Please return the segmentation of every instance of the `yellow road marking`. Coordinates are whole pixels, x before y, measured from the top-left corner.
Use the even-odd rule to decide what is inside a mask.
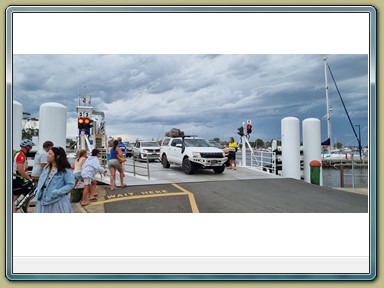
[[[129,196],[119,197],[111,199],[104,200],[93,202],[92,202],[88,205],[98,205],[107,203],[120,201],[125,200],[137,199],[150,198],[157,197],[174,196],[187,195],[187,193],[183,192],[174,192],[176,193],[169,192],[171,193],[159,194],[141,195]]]
[[[140,199],[158,197],[178,196],[187,195],[190,203],[191,207],[193,213],[199,213],[199,210],[196,203],[193,193],[178,185],[174,183],[171,184],[183,192],[171,192],[159,194],[138,195],[130,196],[117,197],[115,198],[105,200],[101,200],[94,202],[92,202],[88,205],[92,206],[95,205],[99,205],[112,202],[135,199]]]
[[[173,186],[179,189],[187,194],[191,205],[192,211],[194,213],[199,213],[199,208],[198,210],[197,204],[194,197],[193,193],[178,185],[179,184],[172,183]]]

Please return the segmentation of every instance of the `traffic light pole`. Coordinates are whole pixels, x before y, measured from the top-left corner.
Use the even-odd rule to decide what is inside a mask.
[[[242,141],[242,166],[245,166],[243,167],[247,166],[246,155],[246,147],[245,142],[246,144],[245,140],[246,142],[246,137],[245,135],[241,137]]]
[[[240,166],[246,167],[247,165],[246,153],[247,145],[250,150],[251,154],[251,166],[252,164],[252,158],[253,156],[257,164],[258,162],[255,156],[252,148],[248,140],[247,135],[251,135],[250,134],[252,131],[252,124],[250,120],[247,120],[247,126],[245,122],[243,122],[242,127],[238,128],[239,132],[238,134],[242,132],[243,135],[241,135],[242,151],[242,165]],[[247,133],[246,135],[244,132],[245,130]]]
[[[79,144],[78,146],[80,150],[85,150],[90,153],[93,149],[93,144],[92,146],[84,130],[81,130],[81,132],[79,136]]]
[[[247,145],[251,153],[251,167],[252,165],[252,156],[256,162],[256,165],[258,165],[258,162],[254,152],[248,140],[246,135],[245,135],[241,137],[242,139],[242,166],[247,166],[246,153],[246,151]]]

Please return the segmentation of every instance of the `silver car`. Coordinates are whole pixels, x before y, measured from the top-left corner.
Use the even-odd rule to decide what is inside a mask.
[[[160,154],[160,145],[155,141],[138,141],[134,144],[133,149],[133,155],[136,159],[141,160],[146,160],[148,159],[150,161],[159,160]]]

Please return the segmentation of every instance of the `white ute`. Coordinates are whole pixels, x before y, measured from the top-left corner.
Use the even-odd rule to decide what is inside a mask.
[[[160,145],[155,141],[138,141],[134,144],[133,148],[133,152],[132,152],[134,157],[139,160],[147,160],[151,161],[158,160],[160,155]]]
[[[183,169],[186,174],[193,174],[195,170],[200,168],[205,169],[213,169],[215,173],[222,173],[225,169],[225,163],[227,160],[222,150],[215,147],[211,147],[208,141],[202,138],[191,136],[183,136],[179,137],[164,137],[160,151],[160,160],[164,168],[169,168],[171,164],[182,165]]]

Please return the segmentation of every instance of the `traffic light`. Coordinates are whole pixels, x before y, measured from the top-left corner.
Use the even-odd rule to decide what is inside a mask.
[[[85,128],[84,118],[80,117],[78,119],[78,129],[82,130],[83,129]]]
[[[243,126],[241,127],[240,127],[236,130],[238,130],[238,133],[237,134],[241,136],[244,136],[244,130]]]
[[[251,134],[252,132],[252,125],[251,124],[247,124],[247,134]]]
[[[91,126],[92,128],[92,120],[89,118],[84,118],[85,129],[90,129]]]

